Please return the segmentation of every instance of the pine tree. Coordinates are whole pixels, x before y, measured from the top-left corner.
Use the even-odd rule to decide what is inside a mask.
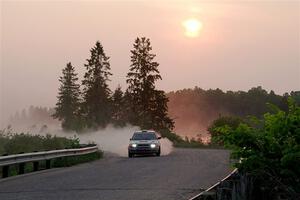
[[[124,107],[125,107],[124,96],[123,92],[120,86],[118,86],[114,92],[112,96],[112,122],[115,126],[120,127],[122,127],[126,125],[126,118]]]
[[[154,59],[156,55],[151,53],[152,48],[150,42],[148,38],[143,37],[141,38],[137,38],[133,46],[134,47],[131,51],[131,62],[130,71],[127,75],[127,82],[129,85],[127,91],[128,99],[130,100],[131,104],[130,103],[131,112],[129,120],[131,124],[138,125],[144,129],[154,129],[173,128],[173,122],[167,115],[167,104],[168,100],[163,91],[159,91],[155,89],[155,82],[162,79],[159,73],[158,67],[159,65]]]
[[[174,127],[174,121],[170,118],[168,116],[168,106],[167,104],[169,100],[164,91],[160,90],[155,90],[154,93],[154,97],[152,103],[153,103],[151,107],[153,108],[152,112],[152,120],[151,120],[153,125],[152,125],[155,130],[159,130],[164,129],[172,130]]]
[[[110,122],[111,114],[111,104],[110,95],[111,91],[108,86],[109,76],[111,76],[110,69],[109,57],[106,56],[103,48],[99,41],[97,41],[94,47],[90,51],[91,55],[89,59],[87,59],[88,64],[85,64],[86,70],[87,70],[84,76],[82,83],[84,87],[83,90],[83,111],[87,126],[95,128],[100,127],[104,127]]]
[[[53,115],[54,118],[58,118],[61,122],[62,120],[62,125],[63,129],[68,130],[77,130],[81,127],[78,127],[79,116],[80,96],[80,85],[76,83],[78,80],[77,75],[74,68],[70,62],[66,64],[66,66],[62,71],[62,76],[58,79],[61,84],[59,88],[58,98],[58,102],[56,103],[55,112]]]

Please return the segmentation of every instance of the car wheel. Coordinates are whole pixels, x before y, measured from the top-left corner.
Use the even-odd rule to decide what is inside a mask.
[[[156,154],[156,156],[160,156],[161,152],[160,148],[159,150]]]
[[[128,152],[128,157],[130,158],[134,157],[132,156],[134,155]]]

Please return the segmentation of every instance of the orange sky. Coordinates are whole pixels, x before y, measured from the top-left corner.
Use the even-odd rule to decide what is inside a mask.
[[[53,106],[56,101],[58,82],[58,77],[66,63],[71,61],[81,76],[84,72],[83,64],[89,55],[89,50],[98,39],[102,43],[106,52],[110,58],[113,76],[110,85],[113,90],[119,83],[125,89],[125,77],[130,64],[130,50],[135,37],[140,36],[150,37],[153,47],[153,52],[157,54],[157,60],[160,64],[160,70],[163,80],[158,83],[159,88],[169,91],[197,86],[207,89],[219,87],[224,90],[247,90],[252,87],[260,85],[268,90],[272,89],[279,94],[293,90],[300,90],[300,3],[296,1],[228,1],[221,0],[207,1],[128,1],[122,1],[1,1],[1,50],[0,113],[2,120],[10,113],[30,105]],[[198,37],[188,38],[182,25],[183,21],[190,18],[195,18],[201,21],[202,27]]]

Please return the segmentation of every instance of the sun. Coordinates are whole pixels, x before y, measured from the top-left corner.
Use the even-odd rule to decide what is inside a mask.
[[[199,34],[199,32],[202,28],[202,23],[198,20],[194,18],[191,18],[186,20],[181,24],[184,26],[185,30],[185,34],[187,37],[191,37],[193,38],[198,36]]]

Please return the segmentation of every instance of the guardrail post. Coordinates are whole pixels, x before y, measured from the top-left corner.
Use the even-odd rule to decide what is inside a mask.
[[[18,174],[24,174],[25,170],[25,163],[20,163],[19,166]]]
[[[51,167],[51,160],[46,160],[46,169],[50,169]]]
[[[40,162],[36,161],[34,162],[33,163],[33,171],[38,171],[39,169],[39,163]]]
[[[2,171],[2,178],[4,178],[8,177],[9,173],[9,166],[3,166]]]

